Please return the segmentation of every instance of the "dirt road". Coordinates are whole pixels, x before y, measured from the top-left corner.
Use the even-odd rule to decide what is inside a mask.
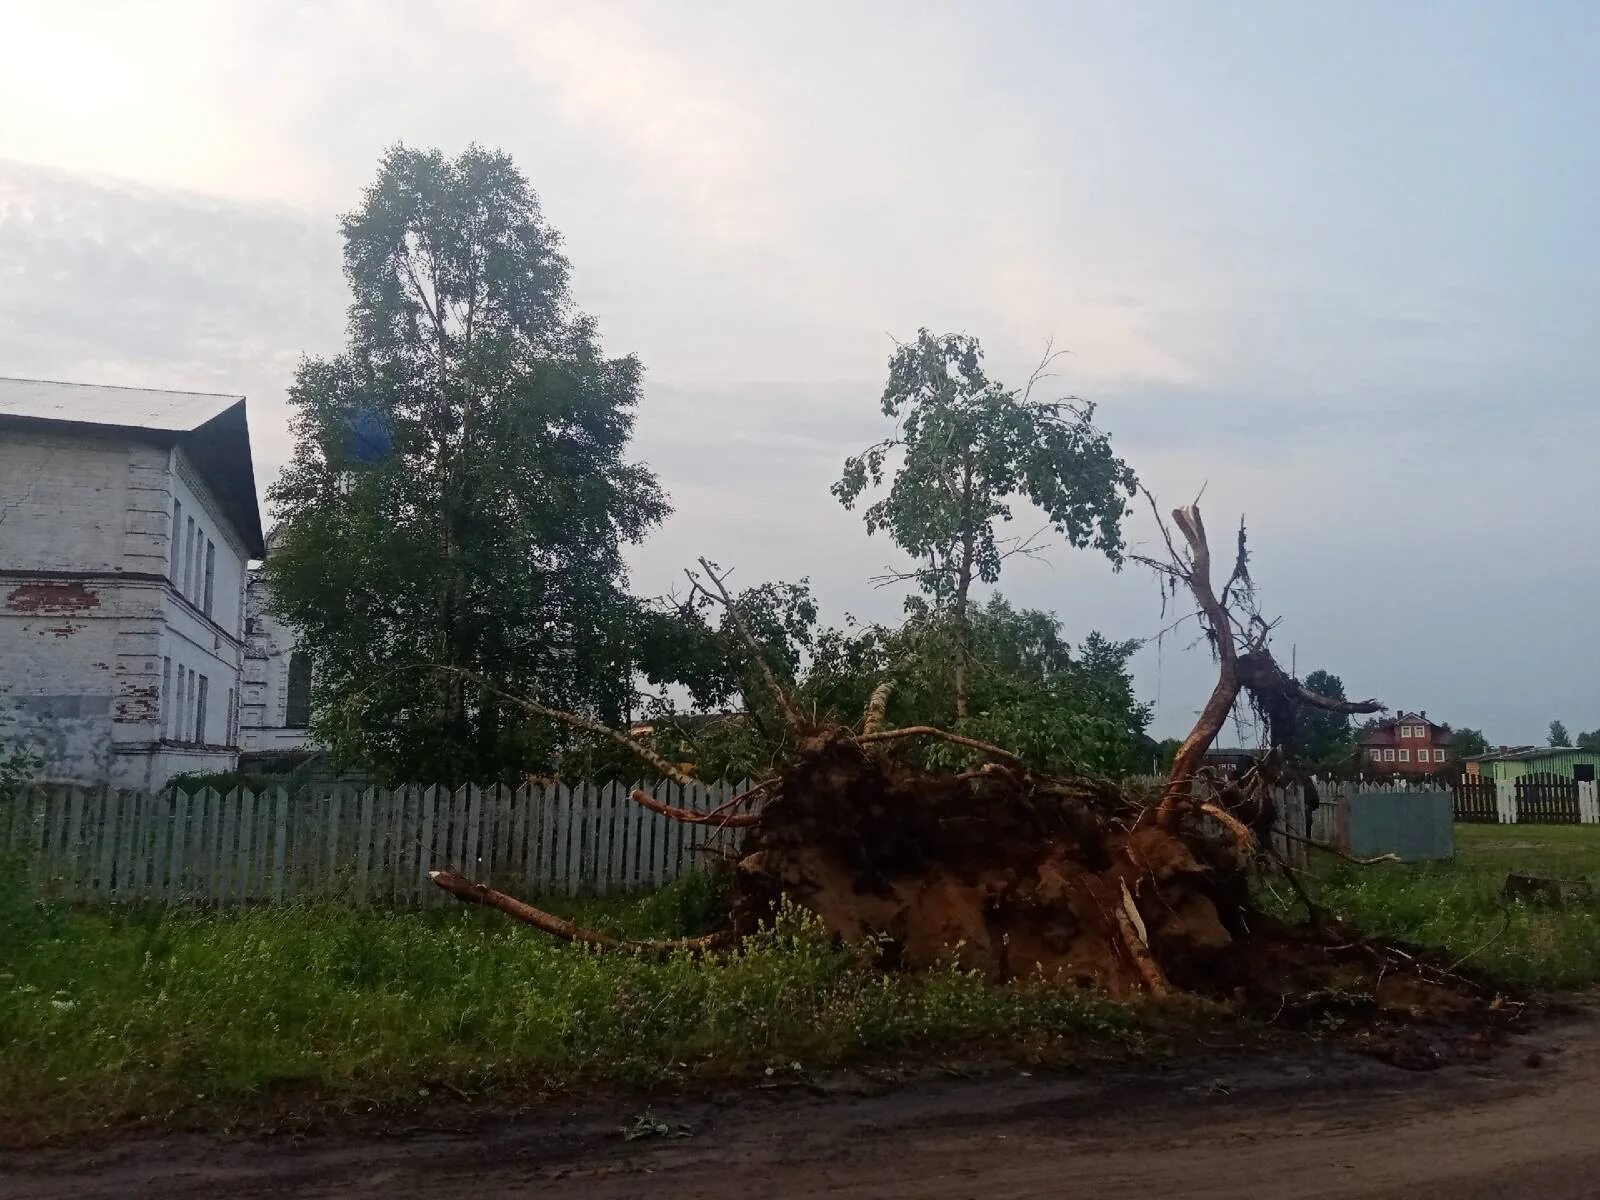
[[[1600,1022],[1586,1020],[1546,1028],[1503,1051],[1490,1063],[1416,1074],[1335,1051],[1221,1058],[1076,1078],[1006,1072],[975,1079],[940,1078],[878,1091],[844,1079],[820,1095],[810,1088],[742,1090],[653,1108],[669,1134],[625,1141],[618,1129],[638,1116],[638,1105],[598,1102],[454,1131],[435,1127],[369,1135],[228,1139],[193,1136],[143,1136],[0,1157],[0,1197],[228,1197],[427,1195],[432,1200],[460,1197],[628,1197],[763,1200],[820,1195],[865,1198],[1151,1197],[1395,1198],[1586,1197],[1600,1195]]]

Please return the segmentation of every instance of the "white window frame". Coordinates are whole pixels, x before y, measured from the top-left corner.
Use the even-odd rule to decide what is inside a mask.
[[[1395,761],[1395,750],[1392,748],[1384,748],[1384,761],[1389,762]]]
[[[1398,761],[1402,763],[1408,763],[1411,761],[1409,748],[1400,748],[1398,751]]]
[[[1383,750],[1378,747],[1370,747],[1368,753],[1369,759],[1373,761],[1382,761],[1383,755]]]
[[[1437,763],[1442,763],[1446,761],[1446,751],[1442,748],[1436,748],[1434,751],[1434,757],[1433,761]]]

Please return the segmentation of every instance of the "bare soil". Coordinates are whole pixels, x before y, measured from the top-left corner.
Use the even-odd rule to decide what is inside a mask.
[[[1594,1196],[1600,1176],[1600,1135],[1593,1108],[1600,1091],[1600,1023],[1590,1014],[1512,1038],[1487,1061],[1410,1072],[1332,1046],[1191,1058],[1175,1064],[1082,1075],[997,1069],[970,1078],[936,1074],[893,1086],[853,1073],[814,1085],[747,1088],[654,1104],[644,1121],[640,1102],[614,1099],[548,1105],[513,1119],[484,1119],[458,1108],[363,1130],[263,1137],[151,1134],[89,1139],[0,1157],[0,1198],[382,1196],[419,1192],[437,1200],[520,1196],[685,1198],[888,1197],[1308,1197],[1442,1199]],[[648,1134],[630,1142],[623,1128]]]

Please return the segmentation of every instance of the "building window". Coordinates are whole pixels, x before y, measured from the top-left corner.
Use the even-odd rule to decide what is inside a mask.
[[[172,680],[170,656],[163,656],[162,679],[160,698],[160,737],[165,738],[168,734],[174,708],[171,692]]]
[[[1410,761],[1410,750],[1406,748],[1401,748],[1398,752],[1398,762],[1407,763]]]
[[[237,745],[237,716],[235,704],[235,690],[230,687],[227,696],[227,707],[225,717],[226,736],[225,740],[228,745]]]
[[[1385,748],[1384,753],[1384,761],[1392,762],[1395,761],[1395,750],[1392,748]]]
[[[206,739],[206,725],[208,690],[208,677],[200,675],[198,683],[195,742],[205,745]]]
[[[1446,759],[1446,754],[1444,749],[1440,748],[1434,750],[1434,761],[1437,763],[1443,763]]]
[[[1374,761],[1381,761],[1383,753],[1381,749],[1375,747],[1368,750],[1369,758]]]
[[[185,597],[192,599],[194,590],[195,563],[194,545],[195,547],[196,532],[194,518],[187,518],[185,540],[185,569],[182,588],[182,592]]]
[[[215,569],[215,546],[211,540],[207,539],[205,545],[203,598],[202,608],[207,617],[212,617]]]
[[[169,539],[171,555],[171,579],[175,587],[181,586],[183,550],[182,536],[183,530],[182,517],[183,511],[181,501],[175,498],[173,502],[173,510],[172,525]]]
[[[303,729],[308,727],[311,703],[311,661],[308,653],[301,650],[291,652],[288,669],[285,726],[289,728]]]

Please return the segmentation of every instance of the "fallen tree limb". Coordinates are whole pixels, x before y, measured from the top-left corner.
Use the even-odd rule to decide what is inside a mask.
[[[1354,865],[1365,866],[1377,865],[1386,862],[1398,862],[1402,861],[1396,854],[1391,853],[1364,859],[1355,857],[1335,846],[1293,833],[1279,828],[1276,832],[1291,840],[1328,853]]]
[[[736,828],[753,826],[759,822],[759,814],[748,814],[722,813],[721,809],[712,812],[702,813],[665,803],[656,799],[640,789],[630,791],[630,799],[644,808],[675,821],[691,824],[716,824],[720,827]]]
[[[429,871],[429,878],[435,885],[466,902],[493,908],[518,921],[532,926],[559,939],[607,950],[618,950],[664,956],[679,951],[708,951],[730,944],[734,934],[725,931],[694,938],[636,941],[624,941],[602,932],[581,926],[480,883],[474,882],[452,872]]]

